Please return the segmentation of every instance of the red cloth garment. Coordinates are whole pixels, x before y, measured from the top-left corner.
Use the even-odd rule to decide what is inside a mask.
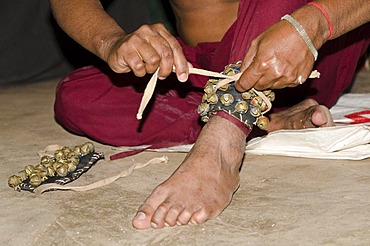
[[[189,81],[181,84],[173,74],[164,81],[158,81],[155,94],[145,111],[141,121],[136,120],[136,115],[146,85],[151,76],[137,78],[132,73],[124,74],[116,74],[108,68],[100,69],[91,66],[82,68],[71,73],[60,82],[57,88],[54,109],[56,118],[64,127],[77,134],[83,135],[100,142],[116,146],[127,146],[150,145],[154,148],[166,147],[176,145],[194,143],[201,130],[202,125],[197,112],[197,108],[204,93],[203,89],[208,78],[203,76],[191,75]],[[188,61],[195,67],[221,72],[228,63],[228,56],[234,34],[234,24],[228,31],[221,42],[202,43],[194,47],[188,46],[179,40]]]
[[[143,115],[143,120],[138,121],[136,117],[143,91],[150,77],[138,78],[131,73],[127,74],[117,74],[108,69],[99,69],[92,67],[85,67],[71,73],[60,82],[57,88],[54,108],[57,120],[65,127],[74,133],[83,135],[100,142],[116,146],[122,146],[151,145],[155,148],[179,144],[194,143],[202,127],[196,109],[202,98],[204,85],[208,78],[196,75],[191,75],[189,81],[185,83],[179,83],[174,75],[163,81],[158,81],[155,94]],[[320,70],[321,78],[308,81],[301,86],[291,89],[276,90],[276,100],[273,104],[273,108],[287,107],[299,102],[305,98],[314,98],[320,103],[330,107],[335,103],[339,96],[350,84],[354,75],[357,63],[369,44],[370,39],[369,23],[337,39],[332,40],[319,50],[319,58],[315,65],[315,69]],[[221,42],[209,43],[201,43],[194,47],[187,46],[180,40],[186,58],[196,67],[221,72],[226,65],[242,59],[252,40],[272,24],[280,20],[281,16],[292,12],[308,1],[275,1],[241,0],[237,20],[230,28]]]
[[[87,136],[97,141],[116,146],[130,146],[152,144],[156,147],[170,145],[174,143],[190,143],[194,142],[201,128],[196,110],[202,95],[200,89],[193,88],[189,83],[181,83],[172,78],[165,81],[159,81],[156,93],[144,113],[142,122],[135,119],[146,84],[150,77],[138,78],[131,74],[116,74],[108,69],[104,71],[93,67],[85,67],[74,72],[60,82],[57,88],[55,107],[55,114],[58,121],[64,126],[75,133]]]
[[[349,87],[352,81],[360,58],[365,52],[370,43],[370,22],[336,39],[328,41],[324,46],[320,48],[318,59],[313,67],[321,73],[320,79],[309,79],[304,84],[294,88],[288,88],[281,90],[275,90],[276,94],[276,100],[273,105],[273,110],[277,110],[294,105],[306,98],[313,98],[321,104],[330,108],[334,105],[343,91]],[[311,1],[299,0],[291,1],[287,0],[279,1],[264,1],[253,0],[249,1],[240,1],[237,23],[231,51],[229,63],[240,60],[242,60],[252,40],[271,25],[279,21],[281,17],[292,12]]]

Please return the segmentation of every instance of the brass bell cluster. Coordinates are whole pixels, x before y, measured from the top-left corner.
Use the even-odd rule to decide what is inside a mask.
[[[57,176],[64,177],[70,173],[76,170],[82,156],[84,156],[94,152],[94,146],[91,142],[87,142],[83,144],[76,146],[72,149],[66,146],[61,149],[55,151],[53,156],[45,155],[40,159],[40,163],[36,166],[32,165],[27,165],[24,170],[20,171],[17,175],[12,175],[8,180],[8,185],[12,188],[16,189],[23,181],[29,180],[29,184],[35,187],[39,186],[43,182],[47,180],[51,177]]]
[[[268,109],[267,103],[252,89],[246,92],[240,93],[236,91],[232,83],[224,85],[216,91],[215,88],[220,79],[209,78],[204,89],[205,94],[203,95],[202,102],[198,107],[198,113],[200,114],[202,122],[208,122],[214,111],[222,110],[233,115],[244,122],[246,121],[250,124],[256,124],[259,128],[263,130],[267,129],[270,120],[262,113]],[[231,76],[237,74],[239,71],[240,64],[232,64],[225,68],[223,73]],[[271,103],[275,98],[275,93],[271,90],[261,91]]]

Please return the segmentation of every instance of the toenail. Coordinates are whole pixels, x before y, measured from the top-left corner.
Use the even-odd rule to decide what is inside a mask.
[[[144,220],[146,217],[145,213],[141,212],[138,212],[136,216],[135,215],[135,220]]]
[[[191,220],[190,223],[194,225],[197,225],[197,222],[195,220]]]
[[[158,228],[157,224],[156,224],[153,222],[151,222],[151,227],[155,229]]]

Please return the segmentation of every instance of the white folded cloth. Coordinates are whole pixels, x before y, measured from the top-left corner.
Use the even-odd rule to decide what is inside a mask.
[[[362,94],[348,93],[350,94],[345,94],[341,96],[335,106],[330,109],[334,122],[338,125],[343,124],[351,124],[356,123],[353,119],[357,118],[358,123],[362,123],[370,125],[370,94]]]
[[[370,157],[370,94],[350,94],[343,94],[334,107],[330,109],[333,119],[337,126],[333,127],[320,128],[297,130],[282,130],[271,133],[263,137],[253,139],[247,143],[246,153],[252,154],[276,155],[327,159],[343,159],[358,160],[365,159]],[[358,122],[362,124],[353,124]]]
[[[273,132],[263,137],[255,138],[251,140],[247,143],[246,152],[247,154],[270,155],[277,155],[297,157],[328,159],[337,159],[360,160],[370,157],[370,127],[363,124],[358,125],[338,126],[333,127],[305,129],[301,130],[281,130]]]

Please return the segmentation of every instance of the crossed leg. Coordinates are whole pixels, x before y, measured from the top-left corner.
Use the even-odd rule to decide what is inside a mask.
[[[194,146],[178,169],[164,182],[156,188],[139,209],[132,223],[134,227],[140,229],[151,228],[161,228],[165,226],[184,225],[190,223],[199,224],[218,215],[227,207],[239,185],[239,171],[242,161],[246,140],[246,136],[237,126],[222,118],[215,116],[205,125]],[[329,126],[334,125],[329,110],[325,107],[319,105],[313,100],[307,100],[285,111],[270,115],[271,121],[269,131],[280,129],[301,129],[306,127]]]

